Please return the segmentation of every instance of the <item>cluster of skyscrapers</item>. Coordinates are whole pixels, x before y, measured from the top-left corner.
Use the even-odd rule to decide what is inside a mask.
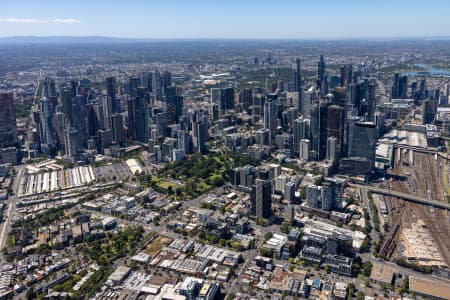
[[[106,93],[93,88],[89,80],[74,80],[67,84],[63,84],[58,88],[54,80],[47,78],[39,83],[36,95],[36,102],[33,113],[34,130],[31,151],[42,152],[50,156],[61,155],[76,161],[87,161],[97,153],[105,153],[106,148],[112,155],[120,155],[120,151],[132,143],[149,144],[155,160],[162,160],[166,157],[170,160],[174,157],[179,159],[195,151],[205,153],[208,134],[208,119],[205,111],[201,110],[184,111],[182,90],[172,83],[172,74],[167,71],[162,73],[154,71],[137,77],[131,77],[128,83],[118,83],[114,77],[106,77]]]

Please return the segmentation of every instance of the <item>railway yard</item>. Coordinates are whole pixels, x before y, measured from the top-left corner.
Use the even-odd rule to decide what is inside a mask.
[[[386,213],[384,217],[390,226],[385,236],[385,241],[380,254],[389,257],[405,257],[410,261],[425,266],[445,267],[450,265],[450,238],[450,220],[447,210],[410,202],[391,197],[384,197],[386,204]],[[398,148],[395,152],[394,167],[388,173],[390,179],[387,188],[397,191],[447,202],[447,193],[444,184],[444,178],[447,174],[446,162],[442,157],[433,154]]]

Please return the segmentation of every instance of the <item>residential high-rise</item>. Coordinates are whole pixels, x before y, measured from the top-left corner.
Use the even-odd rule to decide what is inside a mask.
[[[257,179],[255,181],[254,193],[253,197],[252,210],[253,215],[258,218],[263,218],[267,219],[271,218],[272,214],[272,191],[271,180]]]
[[[87,138],[87,125],[86,118],[87,114],[86,109],[86,98],[83,96],[79,95],[75,97],[74,96],[72,104],[73,108],[73,126],[77,131],[79,135],[78,139],[79,143],[83,146],[86,144]]]
[[[318,63],[318,68],[317,85],[317,89],[318,89],[323,93],[325,77],[325,69],[326,69],[324,57],[323,55],[320,55],[320,59]]]
[[[303,139],[309,139],[310,125],[310,121],[309,119],[305,119],[301,117],[302,118],[299,118],[294,121],[293,136],[293,143],[294,153],[299,154],[300,150],[300,141]]]
[[[72,91],[68,89],[64,89],[61,93],[61,97],[62,111],[65,115],[68,122],[68,124],[73,124],[73,105],[72,100],[74,96]]]
[[[310,135],[311,143],[311,159],[316,160],[324,160],[326,153],[327,126],[327,121],[328,107],[329,103],[322,102],[313,105],[311,112],[311,137]]]
[[[339,151],[337,151],[337,138],[335,137],[329,137],[327,140],[327,146],[326,155],[326,159],[329,161],[334,162],[338,159],[338,155]]]
[[[208,119],[206,115],[201,115],[198,119],[193,125],[193,139],[195,151],[203,154],[207,152],[207,148],[206,143],[208,139],[209,135],[208,134]]]
[[[111,114],[116,113],[120,113],[120,106],[117,100],[117,93],[116,78],[114,77],[107,77],[106,80],[106,88],[108,101],[110,109],[111,109],[109,113]]]
[[[375,120],[376,100],[376,83],[372,82],[368,84],[368,90],[367,109],[367,121],[374,122]]]
[[[17,133],[16,118],[14,101],[14,97],[13,93],[0,93],[0,144],[0,148],[12,147],[16,147],[18,142]]]
[[[147,143],[149,138],[149,103],[148,98],[145,92],[145,88],[139,87],[137,91],[137,97],[135,98],[135,102],[134,107],[135,111],[134,115],[136,131],[136,140],[143,143]]]
[[[52,106],[48,98],[45,97],[39,100],[39,111],[37,117],[39,118],[35,120],[39,134],[41,150],[46,154],[53,157],[56,153],[56,148],[55,131],[53,128],[53,114],[54,114]]]
[[[311,147],[311,143],[309,139],[304,139],[300,140],[300,145],[299,158],[306,160],[304,161],[309,161],[311,157],[310,156]]]
[[[302,94],[302,81],[301,72],[301,68],[300,63],[301,65],[301,61],[298,57],[296,60],[295,80],[295,90],[298,94],[299,95],[299,99],[301,102]]]
[[[277,105],[275,101],[269,98],[264,104],[264,128],[270,130],[270,134],[273,136],[276,133],[277,129]]]
[[[308,207],[315,208],[321,208],[321,187],[314,185],[311,184],[306,186],[306,202],[308,206]]]
[[[342,203],[344,190],[345,180],[340,178],[335,178],[325,177],[322,186],[322,209],[329,211],[334,209],[338,210],[342,208]]]
[[[156,96],[157,99],[161,99],[162,95],[162,86],[163,82],[161,75],[159,71],[155,70],[152,74],[151,76],[152,80],[152,91]]]

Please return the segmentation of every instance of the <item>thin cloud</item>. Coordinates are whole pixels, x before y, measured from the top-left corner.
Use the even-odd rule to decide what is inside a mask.
[[[28,24],[48,24],[52,23],[67,24],[77,24],[82,22],[78,19],[72,18],[58,18],[48,19],[28,18],[0,18],[0,23],[7,23]]]

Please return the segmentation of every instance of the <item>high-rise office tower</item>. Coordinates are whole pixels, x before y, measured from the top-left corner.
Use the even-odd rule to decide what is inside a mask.
[[[164,71],[162,75],[162,87],[164,95],[166,95],[167,89],[167,88],[172,86],[172,73],[168,71]]]
[[[250,89],[247,88],[245,89],[239,93],[239,101],[242,105],[243,110],[248,110],[251,105],[252,105],[253,101],[253,91]]]
[[[80,146],[79,137],[80,136],[78,131],[74,128],[70,126],[66,129],[65,134],[65,144],[66,154],[69,158],[75,159],[78,157],[79,153]]]
[[[134,115],[136,132],[136,140],[143,143],[147,143],[149,138],[149,103],[148,98],[145,92],[145,88],[139,87],[137,91],[137,97],[135,97],[134,111]]]
[[[401,76],[401,78],[399,73],[395,73],[394,75],[394,79],[392,88],[391,92],[392,96],[392,98],[407,98],[408,96],[408,77],[406,76]]]
[[[152,93],[153,91],[153,76],[152,72],[149,72],[146,77],[146,81],[143,82],[143,86],[144,84],[146,88],[149,93]]]
[[[45,97],[39,100],[39,113],[38,115],[39,121],[35,120],[38,126],[38,130],[40,139],[41,146],[41,150],[46,154],[53,157],[56,153],[55,131],[53,128],[53,109],[51,104],[48,98]]]
[[[151,79],[152,77],[152,91],[156,96],[157,100],[161,99],[162,95],[162,87],[163,81],[159,71],[155,70],[152,74]]]
[[[16,117],[15,112],[14,97],[13,93],[0,93],[0,148],[11,147],[16,147],[18,142],[17,133]]]
[[[302,95],[301,100],[301,104],[300,111],[304,118],[310,118],[311,114],[311,109],[315,98],[314,97],[314,93],[313,88],[311,88],[308,90],[303,92]]]
[[[252,198],[252,212],[255,217],[269,219],[272,215],[272,191],[271,180],[257,179],[255,181],[254,194]]]
[[[264,128],[270,130],[270,135],[274,136],[277,130],[277,120],[278,122],[277,115],[277,106],[276,101],[275,101],[271,99],[267,99],[267,100],[264,104]]]
[[[62,112],[56,112],[54,115],[54,124],[56,143],[56,147],[63,156],[65,153],[65,139],[66,131],[68,126],[67,119],[64,113]]]
[[[96,103],[88,103],[86,106],[86,112],[87,132],[89,137],[93,137],[97,135],[97,131],[101,128],[99,118],[97,112],[99,109],[97,108],[98,104]]]
[[[311,133],[310,137],[311,141],[311,159],[316,160],[324,160],[326,153],[327,126],[327,121],[328,107],[329,103],[321,102],[313,105],[311,111],[311,129]]]
[[[336,138],[336,153],[339,158],[341,153],[344,149],[344,136],[345,114],[345,109],[342,107],[336,105],[332,105],[328,107],[327,120],[327,138],[334,137]]]
[[[377,139],[377,131],[375,123],[371,122],[355,122],[349,125],[348,157],[356,157],[365,158],[370,161],[375,162],[375,150]]]
[[[235,99],[234,88],[229,87],[227,88],[221,89],[221,95],[220,106],[220,110],[225,111],[223,110],[230,109],[234,109],[235,105]]]
[[[131,140],[136,140],[136,97],[131,97],[127,99],[127,112],[128,116],[127,131],[127,138]],[[136,91],[136,95],[137,97],[137,93]]]
[[[350,64],[346,65],[345,65],[340,68],[340,85],[341,87],[345,87],[349,85],[352,81],[352,65]]]
[[[325,71],[326,67],[324,57],[323,55],[320,55],[320,59],[318,63],[318,68],[317,85],[317,89],[318,89],[324,94],[323,90],[324,88],[325,75]]]
[[[423,124],[429,124],[433,123],[434,120],[437,112],[438,102],[439,101],[435,100],[428,99],[423,101],[422,108],[422,120]]]
[[[128,85],[129,95],[132,97],[136,97],[137,95],[137,91],[138,87],[142,86],[141,79],[141,77],[131,77],[129,80],[129,87]]]
[[[301,68],[300,63],[301,65],[301,61],[298,57],[296,60],[295,80],[295,90],[298,94],[300,100],[301,102],[302,94],[302,81],[301,72]]]
[[[111,117],[112,130],[112,134],[113,140],[114,141],[119,144],[123,144],[125,141],[125,135],[123,123],[123,116],[120,114],[113,114]]]
[[[120,106],[117,100],[117,93],[116,78],[114,77],[107,77],[106,80],[106,88],[108,101],[110,109],[111,109],[109,113],[111,114],[116,113],[120,113]]]
[[[399,73],[395,73],[394,76],[393,84],[391,92],[392,98],[398,98],[399,90],[399,84],[400,80],[399,77]]]
[[[402,98],[403,99],[408,98],[408,77],[406,76],[402,76],[399,81],[398,92],[398,98]]]
[[[86,143],[87,139],[87,129],[86,114],[87,116],[86,109],[86,98],[83,96],[79,95],[74,98],[73,99],[73,126],[78,132],[79,136],[78,141],[83,147]]]
[[[172,86],[166,88],[166,106],[167,110],[168,124],[175,124],[179,122],[179,117],[181,116],[183,107],[183,97],[176,94],[176,87]]]
[[[69,89],[63,89],[61,93],[62,112],[64,113],[68,122],[68,124],[73,124],[73,106],[72,99],[77,95],[73,96],[73,92]]]
[[[193,136],[194,148],[196,152],[199,152],[203,154],[207,152],[206,142],[207,142],[209,136],[208,133],[208,119],[206,115],[202,115],[197,118],[198,119],[193,125]]]
[[[372,82],[368,84],[368,89],[367,108],[367,121],[374,122],[375,120],[376,100],[376,83]]]

